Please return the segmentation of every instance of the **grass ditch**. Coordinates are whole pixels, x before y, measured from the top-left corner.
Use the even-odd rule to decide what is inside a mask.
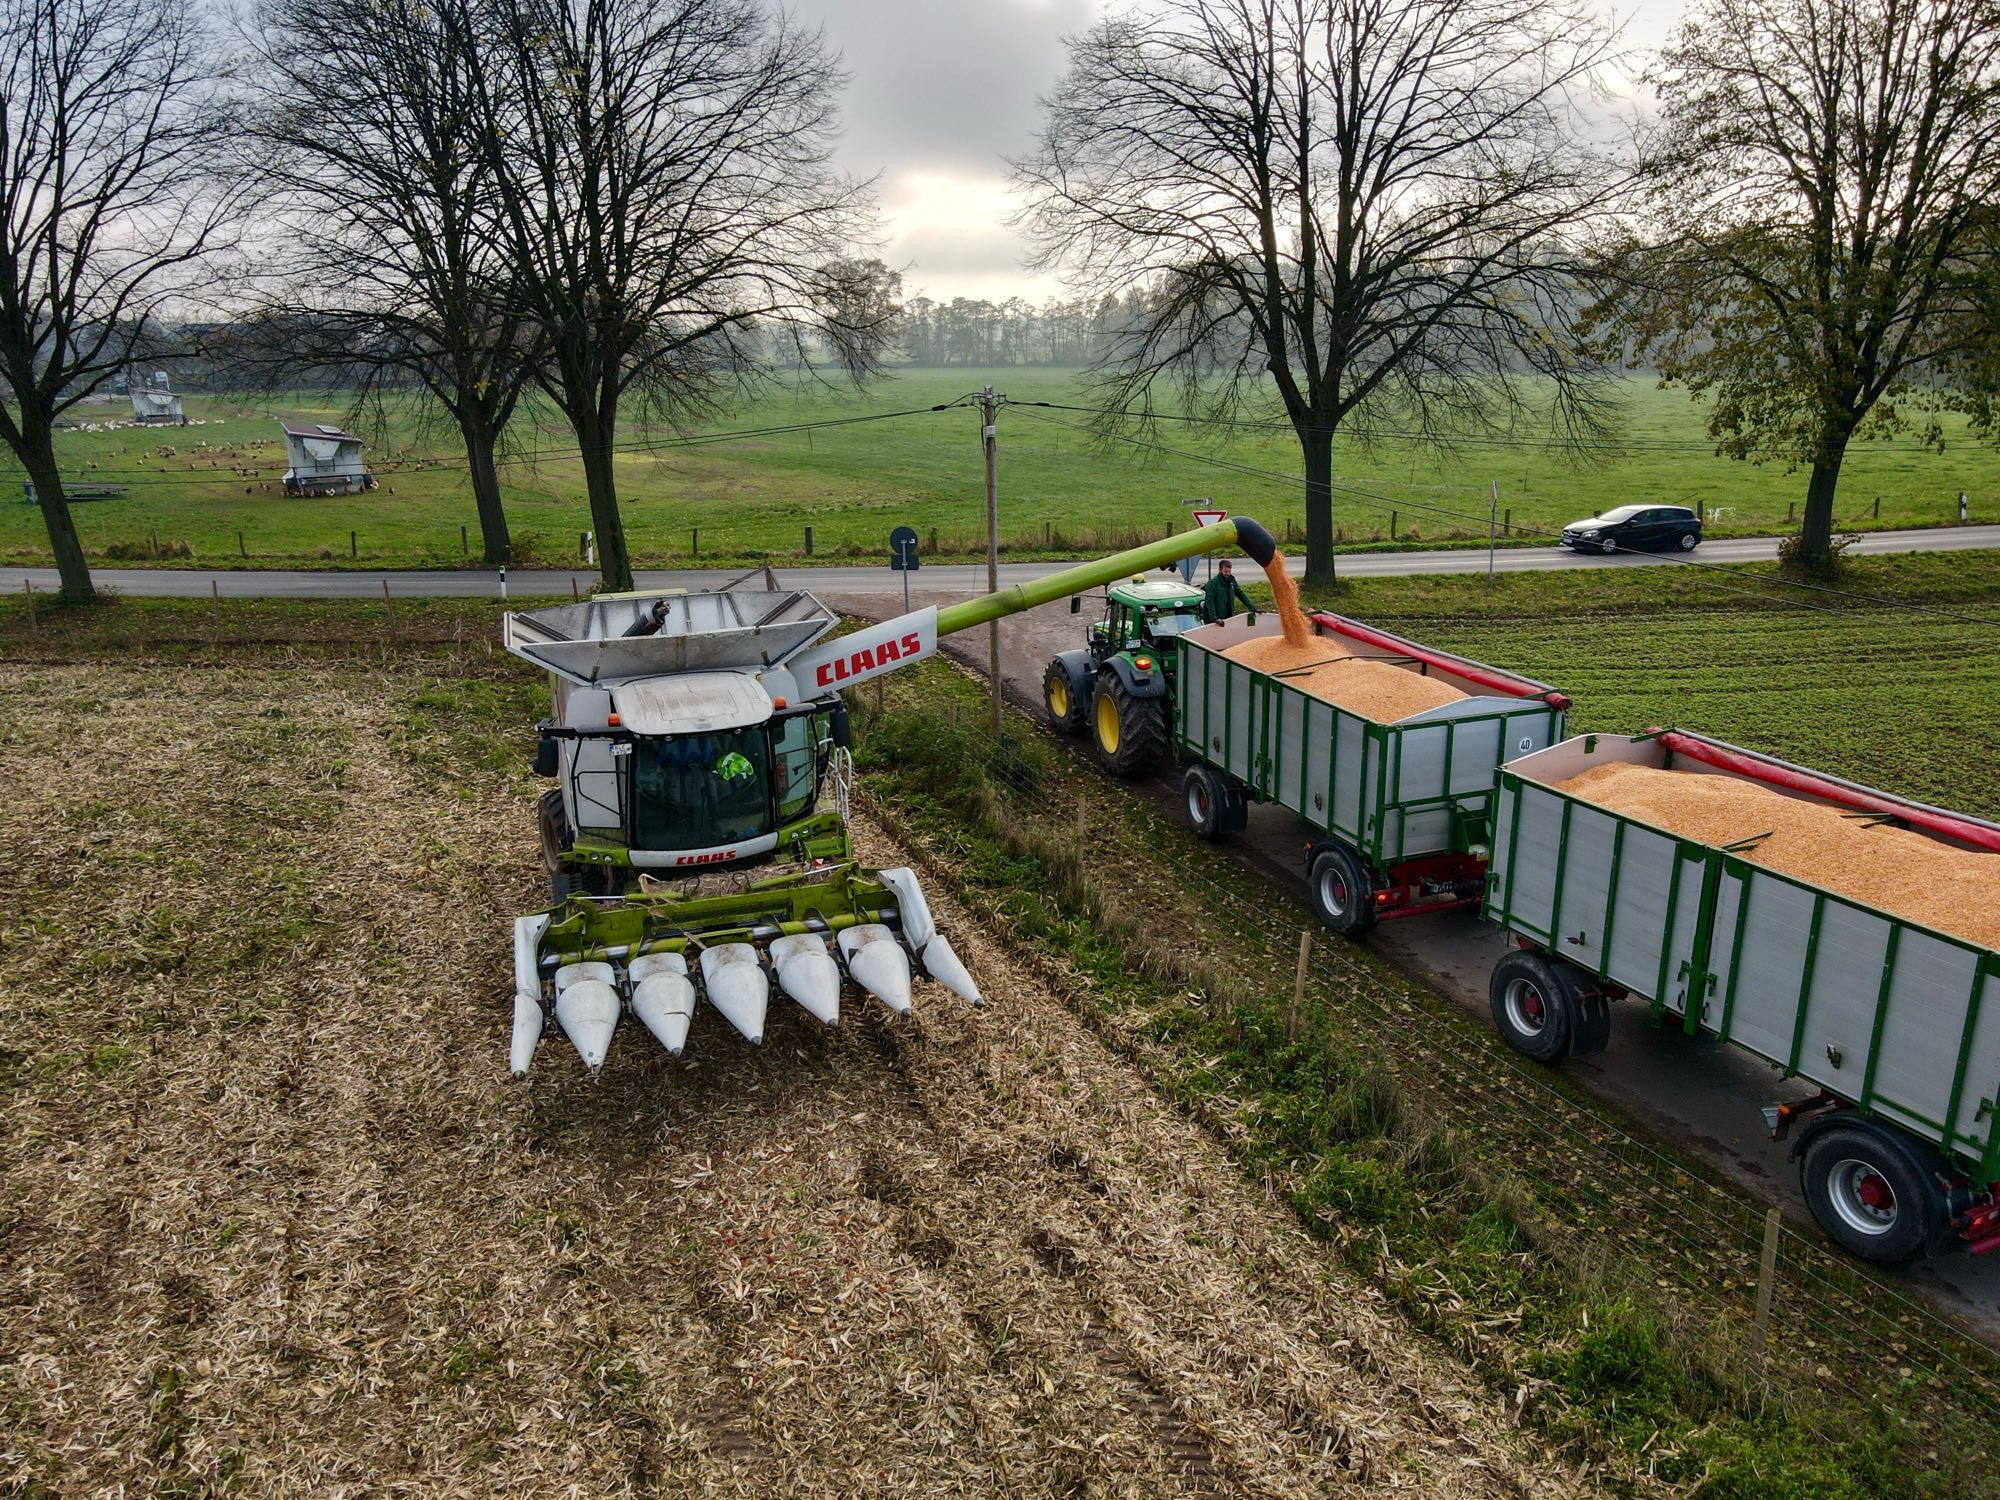
[[[1824,1356],[1870,1363],[1831,1382],[1817,1352],[1771,1360],[1768,1380],[1758,1380],[1742,1330],[1681,1299],[1668,1267],[1551,1220],[1541,1183],[1494,1167],[1460,1120],[1351,1042],[1346,1017],[1312,1004],[1289,1016],[1291,974],[1281,957],[1173,906],[1183,854],[1213,859],[1141,816],[1115,791],[1078,786],[1065,816],[1036,806],[1037,794],[1075,780],[1058,751],[1034,737],[993,743],[953,732],[956,720],[978,723],[978,686],[932,666],[875,712],[860,694],[864,786],[936,860],[934,871],[1034,960],[1069,973],[1086,1012],[1166,1093],[1228,1142],[1243,1167],[1426,1329],[1470,1359],[1495,1390],[1547,1436],[1636,1485],[1657,1480],[1707,1496],[1938,1496],[1980,1493],[1983,1431],[1935,1407],[1928,1388],[1879,1368],[1887,1352],[1855,1344]],[[1641,1218],[1673,1207],[1632,1203],[1626,1211]],[[1855,1421],[1858,1395],[1872,1420]]]

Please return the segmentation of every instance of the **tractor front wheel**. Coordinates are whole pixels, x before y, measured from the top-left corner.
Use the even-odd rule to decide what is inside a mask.
[[[1138,698],[1129,692],[1114,669],[1107,668],[1098,674],[1092,718],[1093,740],[1099,761],[1114,775],[1128,778],[1151,768],[1164,756],[1167,746],[1166,703],[1165,698]]]
[[[1088,715],[1088,700],[1076,691],[1069,674],[1060,660],[1052,660],[1044,675],[1044,704],[1051,728],[1059,735],[1073,736],[1082,732]]]

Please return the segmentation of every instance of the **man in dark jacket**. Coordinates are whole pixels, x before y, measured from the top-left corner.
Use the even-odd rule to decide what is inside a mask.
[[[1254,612],[1254,604],[1243,592],[1233,577],[1230,561],[1225,559],[1218,563],[1216,572],[1203,588],[1205,618],[1211,623],[1229,619],[1234,613],[1236,604],[1239,600],[1245,609]]]

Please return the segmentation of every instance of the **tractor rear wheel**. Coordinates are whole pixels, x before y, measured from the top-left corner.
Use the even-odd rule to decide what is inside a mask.
[[[1164,756],[1167,746],[1166,702],[1164,698],[1137,698],[1128,691],[1114,669],[1106,668],[1098,674],[1092,717],[1093,739],[1099,761],[1114,775],[1127,778],[1151,768]]]
[[[1044,704],[1051,727],[1058,735],[1073,736],[1082,732],[1087,719],[1089,706],[1086,698],[1076,692],[1069,674],[1060,660],[1052,660],[1044,674]]]

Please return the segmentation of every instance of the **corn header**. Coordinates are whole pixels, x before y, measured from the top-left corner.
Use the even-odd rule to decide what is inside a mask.
[[[867,868],[854,861],[847,828],[853,774],[843,689],[934,655],[940,637],[1202,552],[1237,546],[1264,565],[1276,554],[1271,538],[1253,521],[1240,517],[944,608],[928,607],[831,640],[837,617],[807,591],[637,592],[504,616],[506,649],[550,671],[555,712],[539,726],[536,769],[557,783],[540,801],[539,830],[552,907],[515,921],[512,1072],[523,1075],[552,1016],[593,1074],[603,1064],[616,1029],[628,1011],[673,1056],[682,1055],[701,1004],[755,1045],[764,1036],[771,984],[824,1025],[837,1024],[844,981],[901,1015],[909,1012],[919,974],[977,1007],[981,991],[932,915],[912,870]]]

